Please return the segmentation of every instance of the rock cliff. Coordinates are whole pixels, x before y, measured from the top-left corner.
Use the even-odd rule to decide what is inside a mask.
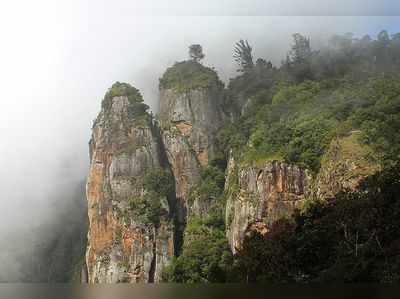
[[[89,223],[88,242],[86,257],[89,283],[146,282],[158,281],[163,267],[173,255],[173,239],[172,212],[169,207],[174,205],[170,192],[162,190],[151,184],[151,179],[160,174],[167,178],[169,170],[164,161],[160,138],[139,92],[127,84],[115,83],[104,98],[101,111],[94,124],[90,148],[91,163],[87,184],[87,192]]]
[[[226,191],[228,196],[226,208],[226,234],[233,253],[240,249],[246,233],[252,230],[258,230],[265,234],[268,230],[268,227],[275,221],[283,217],[290,217],[294,210],[305,200],[309,187],[310,177],[307,171],[297,166],[277,161],[266,161],[262,165],[258,166],[239,167],[231,156],[228,166]]]
[[[313,185],[313,191],[317,197],[324,199],[333,197],[336,194],[344,189],[355,190],[360,181],[380,170],[380,166],[373,156],[373,151],[368,145],[363,145],[358,141],[361,131],[351,131],[348,135],[333,140],[325,154],[322,158],[321,168]]]
[[[266,234],[274,221],[289,216],[309,198],[326,199],[347,188],[354,189],[361,180],[380,169],[378,164],[371,158],[372,150],[358,141],[360,132],[354,130],[346,136],[334,138],[322,157],[319,172],[313,174],[301,166],[277,160],[258,161],[254,164],[234,159],[232,150],[224,179],[223,172],[226,166],[218,164],[218,152],[217,135],[225,120],[223,111],[224,89],[215,71],[193,61],[174,64],[160,80],[160,112],[157,122],[149,113],[138,90],[127,84],[117,82],[107,93],[102,103],[102,108],[94,124],[90,148],[91,163],[86,189],[87,193],[89,221],[88,244],[86,253],[87,279],[90,283],[141,282],[159,282],[164,268],[171,262],[173,255],[178,255],[185,239],[185,225],[192,220],[203,220],[209,217],[219,197],[219,211],[225,211],[225,232],[223,220],[221,226],[221,236],[225,234],[233,253],[239,251],[247,233],[256,230]],[[221,191],[225,182],[225,194]]]
[[[167,70],[160,82],[160,111],[159,115],[162,131],[162,136],[167,156],[175,178],[176,186],[176,196],[180,204],[179,215],[179,222],[185,222],[189,210],[188,199],[190,189],[200,181],[200,168],[206,166],[215,157],[216,147],[216,134],[222,124],[223,116],[221,110],[221,106],[223,95],[223,86],[214,71],[195,62],[189,61],[187,62],[179,63]],[[190,80],[184,79],[190,76]]]
[[[362,180],[378,171],[380,167],[372,156],[373,151],[367,146],[359,142],[360,131],[352,131],[346,136],[333,139],[322,159],[320,171],[313,175],[308,171],[296,165],[275,161],[267,161],[258,166],[240,166],[235,161],[232,154],[228,164],[226,191],[228,197],[226,208],[227,237],[234,253],[240,248],[246,233],[252,230],[258,230],[264,233],[268,232],[268,227],[275,221],[283,217],[290,217],[295,208],[299,208],[307,198],[324,200],[334,197],[338,192],[348,189],[354,191]]]
[[[195,62],[190,61],[174,66],[167,71],[160,83],[160,108],[159,121],[155,122],[148,113],[139,91],[127,84],[117,82],[107,93],[102,104],[102,109],[94,124],[90,148],[91,165],[87,182],[87,193],[89,222],[88,245],[86,255],[88,279],[89,283],[106,282],[155,282],[160,280],[162,270],[169,262],[181,245],[181,240],[189,211],[207,213],[205,206],[200,209],[195,200],[192,209],[187,202],[190,190],[200,182],[200,169],[208,165],[215,155],[216,135],[222,124],[222,114],[220,107],[223,95],[223,86],[214,71]],[[184,76],[187,67],[197,75],[189,81],[169,80],[177,70],[180,78]]]

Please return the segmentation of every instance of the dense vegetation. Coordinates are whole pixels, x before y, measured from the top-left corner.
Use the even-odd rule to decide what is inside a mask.
[[[320,159],[333,138],[343,136],[354,130],[362,130],[362,141],[374,147],[378,156],[379,152],[385,160],[398,160],[399,149],[397,145],[400,141],[398,131],[400,124],[400,100],[399,77],[386,75],[373,77],[359,82],[344,82],[340,83],[326,80],[321,82],[308,80],[298,84],[283,84],[277,87],[274,96],[266,103],[254,103],[244,115],[241,122],[228,126],[221,133],[221,139],[226,148],[235,148],[243,153],[241,157],[244,163],[250,163],[268,159],[280,159],[300,164],[317,172],[320,165]]]
[[[245,240],[243,248],[236,257],[236,271],[242,282],[317,282],[400,282],[400,230],[399,226],[400,208],[400,200],[398,193],[400,186],[400,167],[389,168],[366,179],[357,191],[340,193],[333,199],[327,202],[317,201],[310,202],[308,207],[296,214],[293,220],[280,220],[273,225],[269,233],[264,236],[258,233],[254,233]]]
[[[143,103],[143,98],[139,90],[127,83],[116,82],[112,86],[106,93],[102,102],[102,107],[106,112],[110,109],[112,104],[112,100],[114,97],[125,96],[127,97],[130,104],[129,109],[129,113],[132,118],[137,118],[147,114],[146,113],[149,108],[149,106]]]
[[[195,60],[191,60],[189,61],[177,62],[171,67],[167,69],[162,78],[160,78],[160,87],[167,89],[174,89],[177,93],[182,93],[198,88],[223,88],[223,84],[218,77],[217,73],[213,69],[206,67]]]
[[[224,217],[225,213],[225,198],[223,193],[223,189],[225,180],[223,170],[224,166],[221,161],[216,159],[211,162],[209,167],[202,170],[202,182],[193,189],[190,196],[192,201],[197,200],[204,202],[205,200],[209,208],[209,214],[203,217],[190,217],[185,229],[184,240],[180,256],[174,259],[171,265],[164,272],[164,280],[171,282],[198,283],[215,282],[227,282],[231,271],[233,259],[225,233]]]
[[[362,141],[373,146],[382,162],[394,161],[399,158],[399,140],[398,129],[400,125],[400,79],[395,70],[399,66],[398,35],[387,43],[383,38],[387,34],[381,33],[375,42],[366,38],[358,40],[337,36],[333,38],[331,47],[317,52],[311,50],[309,43],[305,38],[295,34],[295,40],[291,54],[278,70],[267,63],[259,63],[231,81],[228,87],[228,99],[232,115],[239,115],[239,120],[226,126],[220,134],[220,140],[226,152],[232,148],[241,153],[241,162],[252,163],[269,159],[279,159],[301,164],[317,173],[320,166],[320,159],[333,138],[345,135],[353,130],[362,130]]]
[[[171,173],[162,169],[155,169],[146,173],[143,177],[137,178],[133,178],[133,183],[136,189],[140,190],[138,195],[130,198],[129,203],[129,207],[130,213],[133,213],[133,217],[129,215],[129,219],[133,218],[147,224],[152,224],[156,227],[160,226],[161,219],[166,217],[170,213],[169,206],[174,204],[171,200],[171,195],[174,190],[174,182]]]

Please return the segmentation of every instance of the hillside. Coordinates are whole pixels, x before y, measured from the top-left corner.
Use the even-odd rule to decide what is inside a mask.
[[[101,111],[94,124],[90,148],[91,165],[87,185],[89,228],[86,260],[89,283],[144,282],[300,282],[323,281],[368,282],[394,282],[400,280],[400,210],[398,161],[400,156],[400,34],[390,36],[383,30],[376,40],[366,37],[356,39],[348,35],[332,37],[330,45],[315,51],[306,37],[295,33],[291,52],[278,68],[262,58],[253,61],[252,48],[245,42],[237,43],[236,57],[240,73],[225,87],[214,70],[199,62],[205,55],[193,55],[191,60],[179,62],[167,69],[159,82],[160,98],[160,112],[155,118],[149,113],[139,91],[129,84],[116,82],[105,95]]]

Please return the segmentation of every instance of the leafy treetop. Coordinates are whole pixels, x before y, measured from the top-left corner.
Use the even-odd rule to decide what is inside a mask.
[[[204,58],[205,56],[203,52],[202,46],[199,44],[194,44],[190,46],[189,47],[189,55],[192,60],[196,62],[198,62]]]
[[[254,66],[253,58],[252,53],[252,48],[249,44],[248,41],[240,40],[235,46],[234,50],[234,54],[233,56],[235,60],[238,64],[240,68],[239,71],[242,72],[247,72],[253,68]]]

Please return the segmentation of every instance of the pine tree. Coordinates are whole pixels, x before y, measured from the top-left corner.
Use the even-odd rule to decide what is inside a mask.
[[[234,50],[234,54],[233,56],[235,60],[238,64],[240,68],[238,71],[243,72],[247,72],[251,70],[254,66],[252,52],[252,48],[249,44],[248,41],[240,40],[235,46]]]
[[[196,62],[198,62],[204,58],[205,56],[203,52],[202,46],[199,44],[194,44],[190,46],[189,47],[189,55],[192,60]]]

